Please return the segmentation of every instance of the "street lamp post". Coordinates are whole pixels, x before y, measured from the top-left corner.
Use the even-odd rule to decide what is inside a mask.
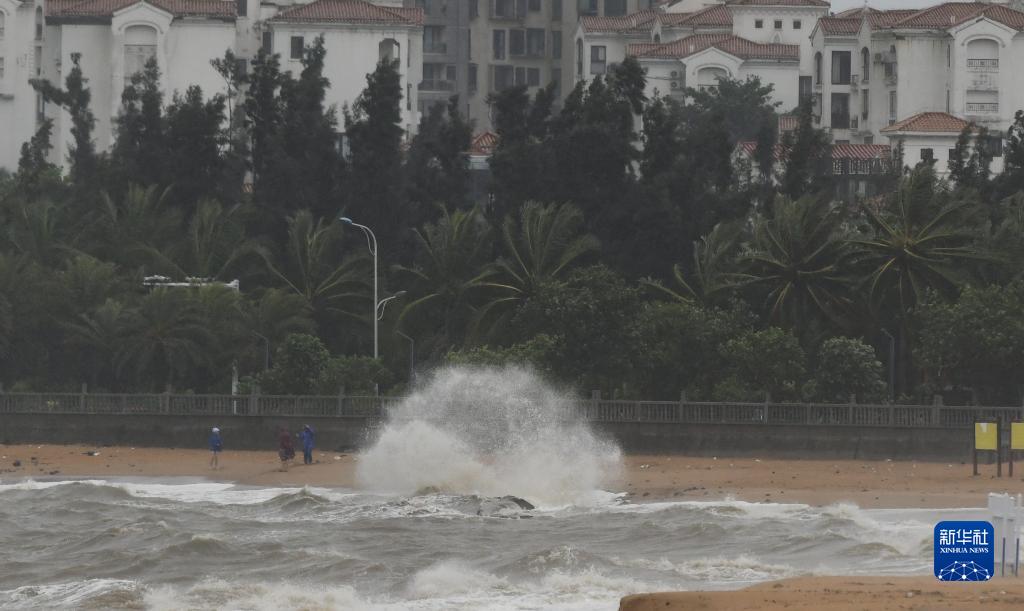
[[[353,226],[362,230],[367,238],[369,250],[373,257],[373,265],[374,269],[373,273],[374,279],[372,314],[373,322],[373,343],[374,347],[373,354],[374,359],[377,360],[379,356],[378,337],[378,319],[377,310],[380,304],[378,301],[378,254],[377,241],[375,235],[371,229],[364,225],[356,223],[347,217],[340,217],[340,221],[346,224]]]

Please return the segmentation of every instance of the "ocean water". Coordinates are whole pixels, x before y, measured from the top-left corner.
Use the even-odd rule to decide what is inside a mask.
[[[628,504],[615,495],[594,495],[589,504],[525,510],[462,495],[432,494],[412,497],[320,488],[254,488],[198,481],[86,480],[0,483],[0,608],[187,609],[614,609],[623,594],[663,589],[729,589],[767,580],[810,574],[910,574],[930,571],[931,529],[936,519],[973,517],[979,510],[864,510],[848,504],[819,508],[798,504],[766,504],[735,501]]]
[[[930,572],[932,527],[937,520],[980,518],[981,510],[867,510],[843,503],[827,507],[733,501],[628,503],[613,487],[621,467],[621,452],[575,417],[565,396],[527,371],[516,369],[450,369],[438,373],[422,390],[394,409],[387,423],[359,455],[356,489],[249,487],[192,478],[22,481],[0,480],[0,609],[337,609],[341,610],[516,609],[613,610],[622,595],[644,591],[737,588],[767,580],[814,574],[914,574]],[[535,507],[527,510],[505,495],[523,498]]]

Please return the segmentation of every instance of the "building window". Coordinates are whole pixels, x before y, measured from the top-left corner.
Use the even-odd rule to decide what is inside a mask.
[[[43,14],[43,10],[41,7],[37,7],[35,13],[35,40],[40,42],[43,38],[43,29],[44,23]]]
[[[562,0],[552,0],[551,5],[551,13],[552,21],[561,21],[563,11]]]
[[[553,90],[554,97],[556,100],[560,98],[561,88],[561,82],[562,70],[559,68],[553,68],[551,71],[551,82],[554,85]]]
[[[494,91],[500,91],[515,86],[515,81],[514,68],[510,65],[492,65],[493,74]]]
[[[1003,139],[999,136],[989,136],[984,142],[984,147],[993,158],[1001,158],[1003,155]]]
[[[808,76],[799,76],[799,103],[804,104],[811,100],[812,93],[812,78]]]
[[[247,0],[237,0],[237,8],[236,6],[238,16],[247,16]]]
[[[304,52],[305,45],[304,44],[304,37],[300,36],[292,36],[290,39],[290,58],[293,60],[297,60],[302,59]]]
[[[126,85],[130,76],[143,71],[147,62],[156,56],[157,31],[153,28],[148,26],[129,26],[125,32],[124,57],[124,75]],[[37,71],[40,67],[40,58],[37,58]]]
[[[525,30],[519,29],[509,30],[509,55],[514,57],[517,56],[522,56],[526,54],[525,35]]]
[[[541,0],[528,0],[528,7],[529,11],[536,12],[541,11],[542,5]]]
[[[406,83],[406,109],[411,112],[412,106],[412,87],[411,83]]]
[[[863,90],[861,96],[861,114],[862,118],[866,120],[869,115],[869,93],[867,90]]]
[[[561,31],[552,31],[552,58],[557,59],[561,59],[562,55],[562,35]]]
[[[794,30],[798,30],[802,29],[802,21],[798,19],[794,19],[792,23],[792,26]]]
[[[468,69],[468,76],[467,80],[468,84],[468,89],[472,92],[477,90],[478,84],[477,76],[478,70],[477,64],[469,64]]]
[[[531,87],[538,87],[540,84],[540,68],[527,68],[527,80],[526,84]]]
[[[515,16],[515,5],[514,0],[493,0],[492,9],[492,17],[499,18],[511,18]]]
[[[783,28],[783,21],[781,20],[774,20],[774,29],[778,30],[782,30]]]
[[[506,30],[493,30],[493,56],[495,60],[504,60],[506,57]]]
[[[579,15],[584,16],[596,16],[598,13],[598,0],[579,0]]]
[[[759,19],[755,20],[755,28],[758,29],[763,29],[763,19]]]
[[[604,74],[606,70],[606,46],[591,46],[590,74],[595,75]]]
[[[468,10],[470,18],[475,18],[479,16],[479,9],[478,4],[479,4],[478,0],[468,0]]]
[[[920,152],[920,158],[922,162],[931,163],[935,161],[934,154],[934,150],[931,148],[922,148]]]
[[[627,5],[626,0],[605,0],[605,16],[611,17],[616,16],[624,16],[627,12]]]
[[[947,88],[946,95],[946,112],[949,113],[951,112],[951,97],[950,92]]]
[[[4,38],[5,28],[5,24],[6,14],[2,11],[0,11],[0,39]]]
[[[416,0],[416,6],[421,9],[422,9],[425,15],[430,15],[431,11],[431,0]]]
[[[423,28],[423,53],[445,54],[447,52],[445,38],[445,26],[428,25]]]
[[[545,40],[546,34],[545,29],[531,28],[526,30],[526,44],[527,54],[532,57],[543,57],[545,53]]]
[[[850,121],[849,94],[841,93],[833,93],[831,96],[831,127],[835,129],[848,129],[850,125]]]
[[[527,72],[526,67],[515,67],[515,85],[525,85],[527,78]]]
[[[819,85],[822,84],[822,66],[823,60],[822,55],[819,51],[815,56],[814,61],[814,82]]]
[[[576,43],[577,57],[577,78],[582,80],[584,76],[583,71],[583,65],[584,57],[583,59],[584,49],[582,39],[577,39]]]
[[[870,69],[870,50],[866,47],[861,50],[862,61],[862,65],[860,79],[861,83],[866,83],[869,81]]]
[[[269,31],[264,31],[262,34],[262,40],[261,49],[264,53],[269,55],[273,53],[273,33]]]
[[[832,51],[832,84],[850,84],[851,80],[851,53],[848,51]]]
[[[889,117],[890,125],[896,122],[897,112],[897,92],[892,90],[889,94]]]

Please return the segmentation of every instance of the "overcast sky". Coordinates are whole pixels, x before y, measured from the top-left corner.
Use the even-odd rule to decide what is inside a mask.
[[[869,0],[868,5],[874,8],[884,9],[903,8],[918,8],[930,6],[938,4],[941,0]],[[832,12],[839,12],[851,8],[863,6],[864,0],[831,0]]]

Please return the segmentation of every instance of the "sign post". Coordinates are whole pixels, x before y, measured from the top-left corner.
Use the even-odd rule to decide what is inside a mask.
[[[978,476],[978,451],[992,451],[996,453],[997,463],[997,476],[1001,477],[1001,455],[999,451],[998,434],[998,424],[994,422],[976,422],[974,428],[973,474],[973,475]]]

